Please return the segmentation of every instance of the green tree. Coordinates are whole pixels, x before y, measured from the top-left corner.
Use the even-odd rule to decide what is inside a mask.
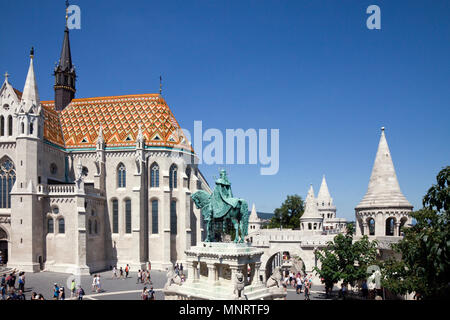
[[[397,295],[415,292],[425,299],[444,298],[450,298],[450,229],[449,225],[450,209],[450,165],[438,172],[437,181],[428,191],[423,200],[423,209],[412,213],[412,217],[416,220],[416,224],[410,227],[403,228],[404,238],[392,246],[395,251],[401,254],[401,260],[396,262],[393,258],[384,262],[382,267],[382,285]]]
[[[288,195],[287,198],[281,206],[281,207],[274,210],[274,215],[268,225],[268,228],[280,228],[281,226],[284,228],[293,228],[291,229],[299,228],[300,224],[300,218],[304,211],[304,202],[299,195]]]
[[[333,241],[328,242],[326,247],[315,251],[316,258],[320,261],[320,267],[314,267],[313,269],[324,281],[326,288],[331,289],[339,280],[354,285],[356,281],[367,278],[367,267],[375,263],[377,255],[377,240],[370,241],[366,235],[357,241],[353,241],[354,228],[354,224],[348,224],[346,234],[339,234],[334,237]]]

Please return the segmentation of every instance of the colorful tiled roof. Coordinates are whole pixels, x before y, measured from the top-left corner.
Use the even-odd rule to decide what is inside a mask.
[[[54,101],[41,101],[45,116],[44,133],[44,139],[59,146],[69,149],[95,148],[100,126],[102,126],[103,133],[107,148],[112,147],[120,147],[135,146],[140,124],[144,135],[146,146],[165,147],[174,147],[193,152],[179,125],[165,101],[159,94],[143,94],[135,95],[75,99],[61,112],[54,110]]]

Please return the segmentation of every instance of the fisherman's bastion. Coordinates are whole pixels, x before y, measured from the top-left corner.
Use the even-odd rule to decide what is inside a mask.
[[[33,64],[39,60],[31,50],[28,72],[22,92],[17,90],[6,76],[0,90],[0,250],[6,266],[29,272],[50,271],[85,274],[108,269],[114,265],[129,264],[135,270],[144,268],[150,260],[153,270],[165,270],[186,261],[186,250],[201,244],[205,236],[203,218],[190,196],[200,189],[211,194],[211,188],[193,160],[196,155],[161,93],[102,97],[76,98],[76,71],[72,61],[68,27],[66,27],[59,61],[53,72],[55,80],[53,101],[40,101]],[[304,271],[309,274],[317,264],[314,251],[325,246],[336,234],[345,232],[347,221],[336,216],[337,212],[324,175],[317,197],[311,185],[306,197],[304,215],[300,218],[300,230],[278,229],[265,229],[253,206],[250,214],[247,241],[262,251],[259,272],[262,281],[266,281],[276,267],[291,268],[295,256],[302,263]],[[389,245],[401,239],[400,228],[411,223],[412,206],[401,192],[383,127],[366,195],[355,208],[356,238],[366,235],[379,241],[379,259],[393,255]]]

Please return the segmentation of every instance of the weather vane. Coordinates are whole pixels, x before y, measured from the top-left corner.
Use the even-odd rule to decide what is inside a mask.
[[[159,92],[160,90],[160,96],[162,93],[162,77],[160,74],[160,87]]]

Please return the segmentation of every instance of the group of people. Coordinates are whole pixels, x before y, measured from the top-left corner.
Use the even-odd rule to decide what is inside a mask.
[[[9,275],[3,274],[1,278],[0,291],[2,301],[3,300],[25,300],[25,294],[24,296],[25,286],[25,272],[21,272],[17,274],[17,270],[13,270]],[[16,289],[16,281],[19,283]]]
[[[92,292],[96,292],[97,293],[101,292],[101,285],[100,274],[94,274],[92,282]]]
[[[182,276],[180,275],[184,275],[183,270],[183,266],[182,262],[181,264],[176,263],[174,266],[174,271],[177,275]]]
[[[144,300],[155,300],[155,292],[153,288],[153,286],[151,286],[150,289],[147,289],[147,287],[144,287],[142,292],[141,295],[141,299]]]
[[[130,270],[130,266],[127,264],[125,267],[125,268],[120,267],[120,269],[117,269],[117,266],[113,266],[112,269],[112,279],[123,279],[128,278],[128,277]],[[125,272],[125,276],[124,274]]]
[[[284,280],[284,287],[287,289],[288,286],[292,286],[291,287],[296,289],[296,293],[300,295],[303,291],[305,300],[310,300],[310,292],[312,284],[312,276],[311,274],[303,276],[299,271],[296,275],[291,270],[288,275],[287,274]]]
[[[76,285],[75,279],[72,279],[70,290],[70,298],[76,298],[79,300],[83,300],[83,298],[85,294],[84,289],[80,286],[82,285]],[[53,294],[53,300],[64,300],[66,299],[65,294],[65,290],[64,286],[60,286],[56,283],[54,283]],[[35,294],[33,291],[31,299],[34,300],[44,300],[43,296],[42,299],[37,299],[39,298],[34,299]]]
[[[146,269],[148,270],[138,270],[137,276],[137,280],[136,284],[140,284],[138,283],[144,284],[148,284],[152,285],[151,277],[150,272],[150,270]]]

